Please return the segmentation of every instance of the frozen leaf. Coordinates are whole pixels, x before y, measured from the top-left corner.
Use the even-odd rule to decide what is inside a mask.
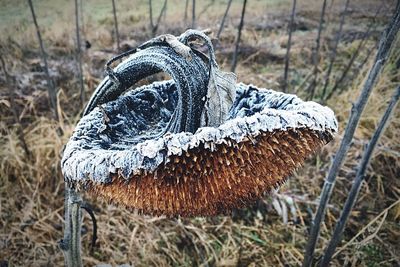
[[[182,43],[187,45],[195,43],[197,41],[203,41],[208,48],[210,72],[209,78],[208,89],[205,105],[202,115],[201,121],[201,125],[204,126],[217,127],[224,123],[227,117],[236,95],[236,74],[229,72],[224,72],[220,70],[216,61],[213,45],[211,39],[207,36],[206,31],[188,30],[180,36],[179,39]]]
[[[203,115],[203,119],[202,124],[206,126],[217,127],[223,123],[226,119],[235,98],[236,92],[236,74],[229,72],[224,72],[220,70],[216,67],[212,67],[210,75],[210,79],[208,87],[207,99],[205,105],[205,109]]]

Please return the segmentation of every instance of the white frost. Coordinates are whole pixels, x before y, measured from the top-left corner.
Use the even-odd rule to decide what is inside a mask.
[[[94,134],[95,129],[104,129],[104,123],[102,111],[97,107],[89,114],[82,118],[66,147],[61,164],[64,176],[67,181],[77,180],[83,182],[89,179],[102,183],[110,183],[110,173],[120,173],[125,179],[129,179],[132,174],[138,174],[142,171],[154,171],[159,165],[169,161],[170,157],[174,155],[182,155],[183,152],[196,147],[203,143],[211,143],[216,144],[227,143],[230,139],[240,143],[249,137],[255,137],[262,132],[301,128],[306,127],[310,129],[323,132],[328,131],[334,134],[339,129],[333,111],[314,102],[305,102],[293,95],[281,93],[265,89],[258,89],[253,86],[240,83],[236,85],[237,95],[242,96],[251,91],[250,98],[243,97],[241,102],[235,101],[231,111],[231,118],[218,127],[201,127],[194,134],[186,132],[175,134],[168,133],[154,140],[147,140],[134,145],[127,143],[124,148],[116,150],[104,148],[101,144],[112,141],[107,137],[98,132]],[[249,116],[244,116],[249,108],[260,107],[258,111]],[[205,146],[212,150],[213,146]]]

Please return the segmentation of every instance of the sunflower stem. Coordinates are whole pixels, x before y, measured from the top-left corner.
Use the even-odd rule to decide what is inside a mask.
[[[366,149],[364,153],[357,172],[355,180],[352,186],[339,219],[337,223],[331,240],[328,245],[326,249],[323,257],[320,266],[328,266],[337,246],[341,240],[344,228],[356,201],[363,182],[365,177],[365,173],[370,161],[372,154],[377,143],[385,129],[391,115],[400,97],[400,86],[398,86],[394,93],[390,102],[377,128]]]
[[[334,160],[324,183],[320,198],[320,204],[313,220],[311,223],[310,235],[307,243],[305,255],[302,267],[307,267],[311,266],[313,259],[316,245],[320,230],[321,224],[324,218],[327,205],[330,199],[337,176],[340,169],[345,158],[351,143],[362,113],[365,107],[376,82],[389,56],[393,44],[396,39],[396,36],[400,27],[400,0],[398,0],[394,14],[391,21],[382,35],[374,64],[370,70],[359,97],[356,102],[352,107],[350,117],[347,125],[344,134],[340,147],[335,156]]]
[[[68,267],[82,267],[81,250],[81,234],[82,214],[81,207],[82,203],[82,199],[78,192],[70,188],[66,183],[65,188],[65,220],[64,237],[62,241],[60,242],[60,246],[64,253],[65,261],[65,265]]]

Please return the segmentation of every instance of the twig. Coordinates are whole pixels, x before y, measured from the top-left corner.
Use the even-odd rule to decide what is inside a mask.
[[[47,81],[48,89],[48,93],[50,101],[50,105],[53,110],[54,114],[56,120],[60,119],[59,118],[57,107],[57,96],[55,87],[53,82],[50,76],[49,71],[47,60],[47,57],[45,52],[43,43],[39,27],[32,2],[32,0],[28,0],[28,2],[31,12],[34,24],[36,29],[38,41],[39,43],[41,52],[42,60],[44,64],[44,69]]]
[[[353,105],[348,123],[339,149],[335,156],[334,160],[324,184],[320,198],[320,204],[318,208],[314,219],[311,224],[310,234],[306,249],[303,265],[303,267],[311,265],[317,240],[320,230],[320,224],[325,215],[326,207],[329,201],[337,175],[347,153],[362,112],[366,104],[377,79],[388,57],[400,25],[400,6],[398,3],[393,17],[383,34],[380,42],[378,52],[376,56],[375,61],[369,73],[357,102]]]
[[[335,43],[333,49],[331,53],[330,61],[326,75],[325,74],[324,85],[321,100],[325,99],[326,92],[327,86],[328,88],[331,72],[332,72],[333,64],[334,63],[336,58],[338,45],[340,41],[342,34],[343,27],[348,7],[350,0],[346,0],[344,9],[341,18],[338,32],[335,39]]]
[[[240,63],[243,65],[249,62],[250,62],[262,52],[262,50],[261,52],[260,50],[256,52],[247,57],[245,57],[247,58]]]
[[[227,15],[231,6],[232,0],[229,0],[223,17],[217,34],[216,38],[219,39],[223,29]]]
[[[187,12],[188,10],[189,0],[186,0],[185,3],[185,7],[184,18],[184,22],[186,28],[187,23],[187,19],[188,17]]]
[[[152,30],[152,34],[154,38],[156,34],[161,20],[162,16],[166,10],[167,6],[167,0],[164,0],[164,3],[162,8],[157,19],[156,26],[155,24]]]
[[[288,30],[288,36],[287,49],[285,57],[284,77],[283,86],[283,92],[286,92],[287,90],[287,82],[288,78],[289,62],[290,56],[291,42],[293,27],[294,20],[296,7],[296,0],[293,0],[292,11],[289,25]]]
[[[296,89],[295,87],[294,93],[296,94],[302,90],[305,85],[311,77],[312,75],[312,71],[309,71],[301,83]]]
[[[242,10],[240,23],[239,25],[237,38],[235,47],[235,51],[233,55],[232,65],[231,68],[231,72],[235,72],[236,67],[237,63],[237,58],[239,47],[240,40],[241,38],[241,34],[244,22],[244,18],[247,1],[248,0],[244,0]]]
[[[397,265],[398,266],[400,266],[400,259],[398,255],[397,256],[394,250],[387,242],[382,240],[379,236],[376,236],[375,239],[379,241],[384,248],[385,246],[385,248],[389,253],[390,254]]]
[[[329,11],[327,15],[326,22],[326,24],[330,24],[332,16],[332,10],[335,3],[335,0],[331,0],[333,1],[330,1]]]
[[[324,100],[330,99],[333,94],[334,94],[341,83],[343,82],[356,59],[366,43],[366,41],[372,29],[375,24],[375,20],[379,13],[383,5],[382,3],[375,14],[374,18],[368,26],[366,31],[363,36],[362,40],[359,43],[356,49],[342,73],[340,77],[335,83],[329,94],[328,94]]]
[[[378,143],[378,147],[377,145],[376,150],[382,151],[392,155],[392,156],[400,158],[400,152],[394,150],[384,145],[379,145]],[[354,138],[353,143],[362,146],[364,146],[368,144],[368,141],[363,140],[359,140],[355,139]]]
[[[192,0],[192,27],[191,25],[192,29],[194,29],[196,28],[196,0]]]
[[[116,14],[116,11],[115,0],[112,0],[113,13],[114,21],[115,31],[116,35],[117,47],[119,53],[120,50],[120,39],[118,27],[118,22]]]
[[[319,55],[320,46],[321,40],[321,34],[323,29],[323,25],[326,7],[326,4],[327,0],[324,0],[322,8],[321,13],[318,30],[316,41],[316,46],[313,54],[312,59],[314,65],[313,72],[313,79],[308,90],[310,93],[308,98],[312,100],[314,97],[316,84],[317,84],[318,75]]]
[[[180,221],[182,220],[176,220],[177,224],[180,226],[184,233],[189,239],[193,246],[196,252],[199,256],[202,263],[201,264],[202,266],[207,267],[209,266],[206,258],[204,255],[204,254],[197,246],[192,233],[188,230],[186,229],[187,227]]]
[[[166,23],[167,11],[167,6],[168,8],[167,3],[166,1],[165,5],[165,9],[163,10],[163,14],[162,19],[163,17],[163,22]]]
[[[383,217],[380,223],[381,225],[387,215],[389,210],[396,206],[400,203],[400,199],[399,199],[393,203],[388,207],[386,208],[379,214],[366,225],[353,237],[352,237],[350,241],[349,241],[334,254],[333,257],[335,257],[341,252],[354,242],[358,237],[368,229],[376,222],[382,217]]]
[[[79,77],[80,89],[80,96],[81,106],[85,105],[84,104],[84,92],[83,73],[82,68],[81,49],[80,32],[79,21],[79,13],[78,0],[75,0],[75,14],[76,34],[76,38],[77,42],[76,55],[77,62],[79,73],[78,72]]]
[[[374,45],[367,50],[365,58],[363,60],[357,67],[354,71],[352,75],[349,78],[350,81],[354,80],[353,78],[357,76],[370,57],[374,50],[378,47],[379,41],[380,40],[377,40]],[[342,87],[338,90],[338,94],[342,94],[345,89],[344,85],[343,87]]]
[[[93,251],[96,243],[97,237],[97,221],[96,219],[92,208],[88,203],[84,202],[83,202],[81,206],[81,208],[82,208],[88,213],[91,218],[93,226],[93,233],[91,243],[91,254]]]
[[[81,39],[86,40],[86,33],[84,20],[83,7],[83,1],[85,0],[80,0],[79,2],[79,6],[80,22],[80,28],[83,38]]]
[[[12,89],[12,85],[11,81],[10,76],[7,71],[5,62],[3,58],[2,54],[0,54],[0,60],[8,87],[9,89],[10,101],[11,109],[14,119],[17,124],[17,128],[18,138],[21,143],[23,149],[28,159],[31,159],[31,153],[27,145],[23,131],[23,128],[16,109],[16,106],[15,102],[14,93]]]
[[[215,4],[215,0],[210,0],[210,2],[205,6],[204,7],[199,13],[198,12],[197,18],[200,18],[211,6]]]
[[[150,0],[148,1],[149,5],[149,13],[150,27],[152,33],[154,28],[153,17],[153,13],[152,0]]]
[[[321,262],[321,266],[328,266],[328,265],[337,246],[341,240],[345,225],[347,221],[351,211],[353,208],[365,177],[365,173],[375,147],[382,134],[397,103],[400,97],[400,86],[398,86],[394,93],[388,106],[379,124],[364,153],[361,161],[359,165],[355,180],[352,186],[347,198],[341,214],[339,219],[337,223],[331,240],[328,245]]]

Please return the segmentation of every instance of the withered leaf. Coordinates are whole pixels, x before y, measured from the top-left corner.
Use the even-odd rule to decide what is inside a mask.
[[[231,72],[224,72],[220,70],[216,67],[212,65],[210,73],[210,80],[208,86],[208,91],[202,121],[203,126],[217,127],[223,123],[226,119],[228,115],[230,109],[235,99],[236,93],[236,75]]]

